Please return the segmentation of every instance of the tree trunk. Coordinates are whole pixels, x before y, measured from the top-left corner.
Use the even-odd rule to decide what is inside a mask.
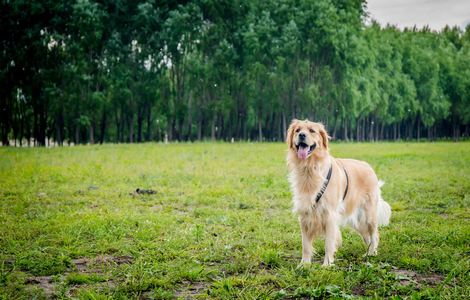
[[[30,147],[31,145],[31,134],[32,136],[31,131],[30,122],[26,122],[25,127],[26,127],[25,130],[25,135],[27,139],[27,146]]]
[[[47,118],[46,113],[44,107],[41,107],[39,118],[38,138],[38,141],[39,145],[44,146],[46,145],[46,134],[47,122]]]
[[[332,136],[334,140],[335,139],[336,139],[337,134],[338,122],[338,118],[335,118],[333,132]]]
[[[134,117],[133,112],[131,112],[129,118],[129,142],[132,143],[134,142]]]
[[[367,128],[366,118],[362,118],[362,130],[361,135],[362,137],[362,141],[365,141],[366,139],[366,126]]]
[[[454,116],[452,119],[452,129],[453,139],[454,141],[458,141],[459,140],[459,136],[458,131],[459,126],[457,122],[457,118]]]
[[[80,132],[79,124],[76,124],[75,127],[75,137],[74,141],[75,145],[78,145],[80,141],[79,138],[79,130]]]
[[[419,143],[420,139],[421,129],[421,123],[420,118],[418,115],[417,122],[417,140]]]
[[[410,120],[408,127],[408,139],[411,140],[412,140],[413,136],[413,132],[414,122]]]
[[[92,146],[95,142],[94,137],[94,125],[92,122],[89,127],[89,142]]]
[[[385,127],[384,123],[381,123],[380,126],[380,133],[378,137],[377,136],[377,140],[383,140],[384,138],[384,127]]]
[[[143,123],[143,119],[144,109],[141,107],[139,107],[137,115],[137,123],[138,127],[137,138],[137,142],[140,143],[142,142]]]
[[[360,119],[356,121],[356,140],[359,141],[360,141],[360,127],[361,119]]]
[[[121,132],[120,131],[121,127],[120,125],[120,121],[118,117],[118,112],[116,109],[115,114],[116,130],[117,135],[116,138],[116,142],[119,143],[120,141]]]
[[[36,86],[32,88],[33,108],[34,117],[35,121],[34,124],[35,128],[34,131],[36,140],[39,146],[46,146],[46,123],[47,117],[46,119],[45,103],[41,99],[40,95],[41,95],[39,87]]]
[[[238,108],[237,113],[237,117],[236,134],[236,138],[239,139],[241,138],[242,134],[242,129],[241,131],[242,125],[241,111],[240,108]]]
[[[400,121],[397,126],[397,139],[400,140],[401,140],[401,133],[402,125],[402,121]]]
[[[214,114],[212,119],[211,126],[211,140],[214,141],[216,140],[216,130],[215,126],[216,128],[215,122],[216,124],[216,115],[214,111],[213,115]]]
[[[63,128],[63,121],[62,112],[60,112],[58,116],[56,118],[56,140],[59,146],[62,146],[63,144],[63,136],[62,132]]]
[[[224,122],[223,121],[223,117],[220,117],[220,122],[217,123],[221,125],[219,126],[217,126],[216,129],[216,136],[217,140],[220,140],[222,136],[222,133],[224,129],[223,126]]]
[[[5,146],[9,146],[10,144],[9,140],[8,135],[10,131],[10,114],[9,103],[9,99],[10,98],[6,97],[4,99],[5,103],[5,107],[1,107],[1,125],[2,145]]]
[[[167,137],[165,138],[169,141],[172,141],[173,139],[173,120],[169,119],[168,118],[167,127]]]
[[[378,141],[380,132],[380,126],[379,122],[375,116],[374,119],[374,141]]]
[[[152,120],[151,115],[152,109],[151,105],[148,106],[147,117],[147,126],[146,137],[146,141],[151,141],[153,139],[152,132]]]
[[[198,116],[198,123],[197,134],[197,138],[199,141],[202,140],[202,134],[203,120],[202,113],[203,112],[199,111]]]
[[[261,118],[258,118],[258,141],[261,142],[263,141],[262,123]]]
[[[285,141],[287,137],[286,138],[287,130],[287,123],[285,111],[283,111],[282,114],[282,139]]]
[[[248,139],[248,133],[247,124],[246,120],[243,120],[243,139],[246,140]]]
[[[102,144],[103,144],[105,139],[106,125],[107,117],[106,108],[104,108],[103,111],[100,127],[100,139],[99,143]]]
[[[186,140],[191,140],[192,136],[192,111],[191,113],[192,107],[192,94],[194,93],[190,92],[188,96],[188,101],[187,118]]]

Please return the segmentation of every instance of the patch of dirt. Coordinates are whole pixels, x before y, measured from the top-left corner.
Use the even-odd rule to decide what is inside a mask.
[[[88,265],[90,261],[90,259],[86,258],[80,258],[72,260],[72,262],[75,266],[79,272],[86,272],[88,268]]]
[[[206,282],[197,282],[183,281],[182,286],[176,291],[175,292],[174,297],[180,299],[192,299],[196,296],[199,295],[208,290],[210,283]]]
[[[36,287],[41,288],[44,292],[45,295],[48,299],[53,297],[55,293],[55,285],[52,280],[52,276],[34,276],[36,277],[31,277],[26,280],[26,284],[30,286],[31,287]]]
[[[132,263],[134,259],[130,256],[119,256],[103,255],[99,255],[93,259],[87,258],[80,258],[72,260],[72,263],[76,266],[77,271],[85,273],[103,273],[103,271],[98,265],[107,265],[114,264],[119,265]]]
[[[85,257],[71,260],[77,272],[91,274],[104,274],[105,272],[102,265],[115,265],[130,264],[135,260],[130,256],[122,256],[100,255],[94,258],[87,258]],[[54,298],[55,294],[55,290],[59,282],[53,282],[52,276],[35,276],[27,279],[26,282],[27,286],[32,287],[37,287],[43,290],[47,299]],[[111,289],[115,287],[113,280],[109,280],[101,283],[96,283],[97,286],[102,289]],[[66,293],[68,297],[73,297],[83,285],[73,285]],[[68,274],[69,274],[75,270],[70,270],[60,275],[61,281],[65,280]]]
[[[353,287],[351,292],[352,292],[353,295],[358,296],[365,296],[366,292],[365,288],[362,286],[358,285],[358,286]]]
[[[83,284],[85,285],[75,285],[71,287],[65,292],[65,296],[69,298],[72,298],[77,296],[78,295],[78,291],[83,288],[85,288],[89,285]]]
[[[445,278],[445,276],[439,274],[435,274],[423,275],[418,274],[417,277],[418,282],[423,282],[430,286],[434,286],[438,285],[443,282],[443,281]]]
[[[393,270],[392,273],[395,274],[396,279],[398,279],[401,285],[408,285],[413,283],[417,283],[414,279],[414,278],[416,275],[416,273],[412,271],[401,269],[396,269],[398,270]]]
[[[417,285],[418,287],[423,284],[430,286],[435,286],[439,284],[446,278],[442,275],[433,273],[434,274],[428,274],[426,275],[420,274],[410,270],[401,269],[398,269],[390,271],[395,274],[396,278],[399,280],[401,285],[408,285],[413,283]]]
[[[119,265],[125,264],[129,264],[133,262],[133,257],[129,256],[118,256],[104,255],[100,255],[95,258],[95,263],[107,264],[112,263]]]

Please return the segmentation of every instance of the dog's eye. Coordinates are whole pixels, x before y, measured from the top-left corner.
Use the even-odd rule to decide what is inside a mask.
[[[298,133],[299,131],[300,133],[300,128],[298,128],[294,131]]]
[[[315,132],[316,131],[311,128],[308,130],[312,133],[313,133]]]

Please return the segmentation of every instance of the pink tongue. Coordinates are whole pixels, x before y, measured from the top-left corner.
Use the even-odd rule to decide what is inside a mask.
[[[308,155],[308,153],[309,147],[299,147],[298,152],[297,150],[298,158],[301,159],[306,159]]]

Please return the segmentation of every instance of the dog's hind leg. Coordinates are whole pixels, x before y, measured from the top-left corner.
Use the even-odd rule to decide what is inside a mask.
[[[370,255],[369,254],[372,248],[372,239],[371,228],[369,224],[369,218],[367,218],[363,213],[362,218],[359,218],[355,224],[354,228],[361,236],[367,248],[366,254],[364,256]]]
[[[371,238],[369,232],[366,225],[357,230],[360,234],[361,235],[364,242],[367,248],[367,251],[366,256],[368,252],[371,244]]]
[[[370,245],[368,249],[368,253],[366,254],[373,256],[377,255],[377,249],[379,241],[379,236],[378,227],[376,223],[374,224],[369,225],[370,227],[369,231],[371,232],[370,234],[371,240]]]
[[[376,207],[377,203],[378,195],[374,193],[371,196],[370,206],[368,210],[366,210],[365,219],[366,230],[367,238],[363,234],[363,238],[366,243],[368,247],[366,255],[377,255],[377,249],[379,242],[378,222],[377,217],[377,211]]]

